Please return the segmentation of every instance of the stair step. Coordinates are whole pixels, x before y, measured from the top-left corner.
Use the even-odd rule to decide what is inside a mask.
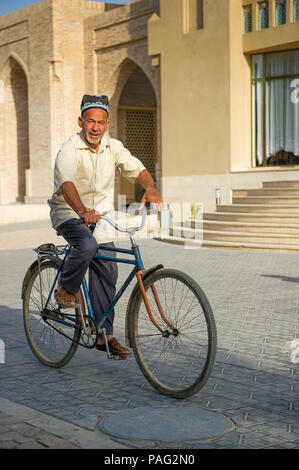
[[[299,215],[287,214],[275,214],[253,213],[231,212],[228,211],[224,212],[207,212],[203,214],[203,220],[227,221],[238,222],[260,223],[261,222],[269,223],[286,224],[299,224]]]
[[[162,235],[158,239],[170,243],[182,244],[186,247],[195,248],[201,247],[270,250],[299,252],[299,180],[293,181],[272,181],[264,182],[262,188],[244,189],[236,189],[232,191],[233,196],[231,204],[218,205],[215,212],[203,212],[203,219],[195,219],[170,227],[168,235]]]
[[[260,243],[238,242],[215,241],[209,240],[200,241],[196,240],[188,240],[184,238],[168,236],[164,235],[166,236],[156,238],[159,240],[168,243],[179,245],[183,245],[189,248],[209,248],[244,249],[248,249],[268,251],[279,251],[298,252],[298,246],[294,245],[288,245],[272,244]]]
[[[198,241],[203,240],[238,242],[260,243],[267,244],[289,245],[298,246],[299,251],[299,235],[293,234],[262,233],[247,233],[234,231],[202,230],[189,228],[178,226],[174,226],[170,228],[169,235],[177,237],[185,238],[189,240],[193,239]]]
[[[275,187],[299,187],[299,180],[288,180],[284,181],[271,181],[263,182],[263,186],[264,188]]]
[[[271,187],[271,188],[264,189],[266,188],[250,189],[236,189],[232,190],[233,196],[234,197],[260,196],[282,196],[299,197],[299,186],[298,188],[282,187]]]
[[[234,221],[230,221],[214,220],[204,219],[204,221],[201,220],[197,222],[192,220],[191,224],[191,228],[197,229],[210,230],[231,231],[240,232],[261,233],[259,232],[268,233],[282,233],[289,234],[287,233],[295,234],[299,235],[299,224],[292,224],[272,223],[258,222],[242,221],[244,222]]]
[[[270,196],[262,195],[260,196],[253,196],[237,197],[233,197],[232,202],[234,204],[263,204],[278,205],[276,204],[283,205],[298,205],[299,208],[299,195],[298,197],[288,196]]]
[[[242,212],[242,213],[246,212],[269,213],[278,215],[289,214],[299,214],[299,205],[291,204],[285,204],[281,205],[275,204],[231,204],[227,205],[218,205],[216,209],[217,212]]]

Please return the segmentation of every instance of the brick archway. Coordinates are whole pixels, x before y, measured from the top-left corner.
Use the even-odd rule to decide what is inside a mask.
[[[148,73],[132,59],[126,58],[118,67],[109,81],[110,83],[110,95],[111,121],[111,136],[121,140],[130,151],[143,162],[156,181],[158,188],[160,184],[159,175],[160,173],[158,169],[160,165],[158,135],[158,115],[159,103],[157,97],[156,85],[151,79]],[[135,188],[125,180],[116,175],[116,194],[125,194],[127,198],[127,203],[140,200],[141,194],[141,187],[137,184]]]
[[[29,167],[29,145],[28,100],[28,84],[26,75],[24,69],[14,57],[10,56],[8,59],[1,75],[1,91],[2,95],[1,104],[1,115],[3,116],[1,130],[0,169],[1,167],[1,202],[4,203],[18,201],[23,201],[26,194],[26,183],[25,172]]]

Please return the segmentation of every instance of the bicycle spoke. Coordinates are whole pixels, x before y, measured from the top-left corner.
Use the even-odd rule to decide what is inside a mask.
[[[72,340],[80,336],[80,330],[68,325],[60,323],[47,317],[45,322],[41,314],[48,298],[57,273],[57,264],[53,261],[41,262],[40,273],[38,267],[33,274],[25,295],[24,306],[24,324],[27,337],[32,350],[41,362],[54,367],[59,367],[67,362],[72,357],[78,345]],[[52,295],[48,302],[47,310],[59,310],[55,300]]]
[[[191,288],[188,276],[173,270],[165,270],[161,273],[157,272],[152,277],[152,281],[145,282],[145,287],[148,300],[152,313],[156,321],[163,329],[163,335],[150,320],[141,302],[139,308],[135,306],[135,333],[138,338],[134,351],[139,364],[144,374],[152,384],[160,391],[171,396],[179,397],[188,396],[194,393],[202,387],[206,380],[214,362],[216,343],[216,334],[215,325],[212,313],[207,301],[199,287],[195,284]],[[158,309],[151,287],[153,284],[155,288],[155,293],[158,297],[160,305]],[[161,317],[161,308],[167,322]],[[202,305],[206,305],[205,310]]]

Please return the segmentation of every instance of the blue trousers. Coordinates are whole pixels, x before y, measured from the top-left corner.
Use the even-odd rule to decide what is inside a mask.
[[[99,254],[107,255],[107,251],[99,249],[97,242],[89,228],[84,224],[78,224],[78,219],[71,219],[57,227],[57,234],[64,237],[67,243],[71,245],[71,249],[60,277],[59,282],[66,291],[72,294],[76,294],[88,269],[89,269],[89,290],[91,302],[97,322],[115,296],[118,273],[117,263],[109,260],[97,260],[93,259],[96,253]],[[106,329],[107,334],[113,335],[114,309],[107,318],[102,327]],[[109,251],[109,257],[116,257],[115,251]],[[114,244],[111,242],[102,244],[114,248]]]

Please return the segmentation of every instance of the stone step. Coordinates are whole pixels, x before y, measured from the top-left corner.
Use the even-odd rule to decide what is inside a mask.
[[[281,223],[275,223],[255,222],[245,221],[241,222],[237,221],[231,221],[213,220],[203,219],[205,220],[191,221],[190,228],[207,230],[220,231],[244,232],[255,233],[276,233],[295,234],[299,235],[299,224]]]
[[[235,204],[268,204],[272,205],[274,204],[285,205],[283,204],[290,205],[298,205],[299,208],[299,195],[298,197],[288,196],[267,196],[263,195],[265,196],[255,196],[237,197],[233,197],[232,199],[232,203]]]
[[[299,180],[288,180],[284,181],[271,181],[263,182],[263,186],[264,188],[275,187],[299,187]]]
[[[288,224],[299,224],[299,215],[289,214],[282,214],[252,213],[232,212],[226,211],[228,212],[205,212],[203,215],[203,220],[225,221],[238,222],[259,223],[263,222],[265,223]]]
[[[175,237],[168,235],[157,238],[157,239],[163,242],[170,243],[178,245],[183,245],[187,248],[209,248],[232,249],[247,249],[269,251],[298,252],[299,247],[295,245],[291,245],[269,244],[265,243],[239,242],[216,241],[210,240],[188,240],[185,238],[179,237]]]
[[[231,204],[218,205],[215,212],[205,212],[202,219],[197,219],[178,225],[171,226],[168,236],[164,235],[159,239],[167,242],[181,244],[190,247],[239,248],[267,250],[299,251],[299,180],[297,181],[275,181],[263,183],[263,188],[251,189],[236,189],[232,191],[233,196]]]
[[[297,188],[283,187],[279,188],[275,187],[271,188],[264,189],[266,188],[250,189],[236,189],[232,190],[233,197],[237,197],[258,196],[282,196],[299,197],[299,187]]]
[[[258,233],[249,233],[239,232],[204,230],[186,228],[177,225],[170,228],[169,235],[188,239],[188,240],[192,239],[200,241],[201,240],[225,241],[230,242],[243,242],[269,244],[298,246],[299,251],[299,235],[293,234]]]
[[[282,215],[285,214],[299,214],[299,205],[291,204],[282,204],[284,205],[278,204],[231,204],[227,205],[218,205],[216,209],[217,212],[242,212],[240,213],[248,212],[248,213],[252,212],[257,213]]]

